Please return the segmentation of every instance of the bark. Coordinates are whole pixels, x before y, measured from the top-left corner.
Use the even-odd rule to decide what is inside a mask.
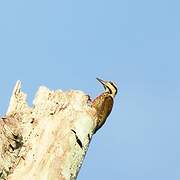
[[[71,90],[66,92],[60,90],[52,91],[45,87],[40,87],[33,101],[33,106],[29,107],[26,101],[26,95],[21,90],[21,83],[19,80],[15,86],[14,90],[11,97],[9,107],[5,116],[1,118],[0,123],[0,175],[1,179],[5,179],[12,180],[16,179],[27,180],[57,180],[55,179],[63,180],[76,179],[78,173],[92,137],[96,124],[96,112],[94,108],[92,108],[89,96],[80,91]]]

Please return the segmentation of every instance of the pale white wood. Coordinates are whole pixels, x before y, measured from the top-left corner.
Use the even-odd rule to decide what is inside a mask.
[[[13,93],[11,97],[9,107],[6,116],[0,122],[1,144],[0,146],[1,154],[6,156],[0,158],[0,172],[5,173],[1,176],[4,177],[7,175],[7,180],[15,180],[19,179],[24,180],[57,180],[55,179],[63,180],[76,179],[78,173],[87,150],[95,128],[96,126],[96,113],[95,109],[91,107],[91,102],[86,94],[80,91],[71,90],[66,92],[60,90],[52,91],[45,87],[40,87],[35,96],[32,107],[27,106],[26,95],[21,90],[21,83],[19,80],[15,86]],[[4,147],[8,144],[9,152],[7,152]],[[9,148],[10,144],[12,144],[15,149]],[[14,134],[17,139],[13,142]],[[22,143],[17,146],[17,141]]]

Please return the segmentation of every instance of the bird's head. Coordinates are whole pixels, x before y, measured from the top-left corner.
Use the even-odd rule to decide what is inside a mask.
[[[104,87],[106,92],[107,92],[111,95],[113,96],[111,97],[115,97],[117,93],[118,90],[116,84],[113,82],[109,81],[105,81],[101,79],[97,78],[96,78]]]

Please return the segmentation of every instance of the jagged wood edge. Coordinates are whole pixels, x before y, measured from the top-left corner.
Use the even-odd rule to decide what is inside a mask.
[[[28,114],[31,114],[32,112],[32,108],[28,107],[27,103],[26,102],[26,94],[22,93],[21,90],[21,83],[22,82],[18,81],[15,86],[14,91],[13,89],[13,94],[11,98],[9,107],[7,112],[6,119],[8,119],[14,115],[16,115],[18,114],[18,119],[17,117],[18,122],[24,123],[20,117],[19,119],[19,116],[22,116],[24,111]],[[77,169],[76,173],[71,175],[71,179],[76,178],[76,177],[85,155],[93,133],[92,129],[91,132],[92,133],[88,133],[87,140],[86,144],[85,144],[83,152],[82,159],[79,164],[78,167],[75,168]],[[76,133],[73,129],[71,129],[75,137],[76,141],[80,148],[84,147],[83,146],[81,141]],[[19,151],[18,153],[18,157],[16,163],[15,162],[11,168],[12,173],[15,169],[17,165],[17,161],[19,164],[19,162],[23,156],[24,155],[19,155]],[[30,136],[31,132],[29,130],[29,134],[27,134],[26,140],[23,141],[28,141],[28,136]],[[20,133],[22,129],[18,127],[17,129],[16,128],[16,132],[17,130],[18,129]],[[96,126],[94,125],[92,126],[94,126],[93,128]],[[16,112],[19,112],[19,115],[18,113]],[[12,123],[12,122],[13,121],[9,122]],[[26,147],[23,148],[26,149]],[[21,154],[23,154],[22,151]],[[95,117],[94,114],[93,116]],[[32,123],[32,118],[31,121]]]

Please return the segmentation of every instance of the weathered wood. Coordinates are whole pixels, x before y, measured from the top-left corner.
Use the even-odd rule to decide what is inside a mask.
[[[26,95],[21,90],[21,84],[18,80],[14,89],[6,116],[0,121],[0,175],[1,179],[16,180],[14,179],[29,180],[57,180],[55,179],[63,180],[76,179],[78,173],[87,150],[95,128],[96,126],[96,113],[95,109],[91,107],[91,101],[87,95],[80,91],[75,91],[73,90],[65,92],[60,90],[52,91],[45,87],[40,87],[34,99],[32,108],[28,106],[26,100]]]

